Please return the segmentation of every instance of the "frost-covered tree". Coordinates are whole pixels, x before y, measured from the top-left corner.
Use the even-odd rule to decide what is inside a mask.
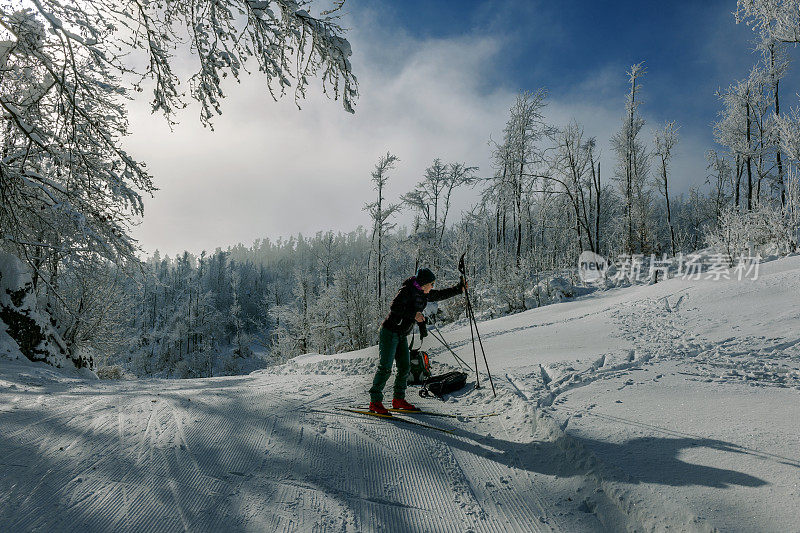
[[[734,185],[733,171],[729,159],[720,154],[715,150],[709,150],[706,155],[708,175],[706,181],[712,188],[711,196],[714,203],[714,207],[715,221],[720,219],[723,207],[729,202],[732,197],[732,192]]]
[[[230,318],[230,323],[233,331],[234,345],[234,355],[241,357],[247,357],[251,355],[250,346],[251,340],[246,330],[246,325],[247,319],[240,301],[240,295],[243,291],[242,278],[240,273],[232,268],[231,277],[231,287],[232,301],[229,314]]]
[[[567,126],[559,130],[554,136],[554,142],[555,148],[552,162],[553,172],[547,178],[559,184],[563,193],[568,199],[571,208],[579,251],[585,250],[584,237],[589,250],[597,252],[596,234],[591,222],[591,212],[594,207],[589,196],[594,185],[593,180],[594,163],[592,153],[594,142],[585,141],[583,128],[578,124],[576,120],[572,120]]]
[[[737,206],[741,203],[741,180],[746,176],[745,189],[747,200],[747,210],[752,209],[759,200],[760,186],[763,180],[767,178],[771,170],[767,160],[774,147],[774,129],[769,108],[769,101],[765,97],[764,91],[767,81],[767,76],[764,70],[754,67],[747,78],[731,85],[725,90],[717,93],[724,106],[719,114],[720,118],[714,125],[714,132],[717,143],[727,147],[736,163],[736,176],[734,201]]]
[[[141,193],[150,194],[156,189],[143,164],[120,148],[120,139],[128,133],[124,103],[130,89],[141,90],[149,82],[153,88],[153,109],[169,117],[187,102],[173,68],[175,53],[190,45],[198,62],[198,70],[190,79],[191,97],[200,102],[204,124],[221,111],[222,81],[227,76],[237,79],[244,73],[247,58],[254,58],[274,97],[295,85],[295,97],[303,97],[311,77],[317,74],[351,112],[357,85],[349,64],[350,49],[334,14],[311,17],[306,3],[289,0],[256,1],[248,0],[148,3],[105,0],[89,3],[65,4],[51,0],[33,0],[33,8],[21,9],[17,2],[0,2],[0,104],[3,110],[3,156],[0,166],[4,210],[0,216],[4,242],[13,244],[21,257],[34,258],[38,249],[99,254],[114,261],[131,257],[136,245],[126,233],[132,216],[142,215]],[[147,66],[139,71],[125,61],[130,54],[145,54]]]
[[[331,286],[333,282],[334,269],[336,264],[343,254],[342,245],[342,236],[335,236],[332,230],[324,233],[318,233],[312,245],[312,252],[324,271],[324,277],[325,287]]]
[[[443,243],[452,194],[457,187],[475,183],[477,167],[468,166],[463,163],[444,164],[437,157],[425,171],[424,179],[416,185],[415,189],[402,197],[403,202],[415,211],[414,237],[417,242],[417,264],[427,264],[435,269],[439,267],[445,249]]]
[[[359,264],[351,264],[337,272],[334,284],[336,298],[339,303],[338,314],[338,321],[342,325],[343,341],[343,349],[355,350],[367,347],[375,342],[376,325],[373,317],[369,315],[370,303],[368,284]]]
[[[492,142],[492,163],[495,170],[493,177],[487,180],[489,185],[484,192],[482,200],[487,211],[491,209],[494,213],[495,240],[497,245],[494,253],[497,257],[496,266],[513,264],[499,258],[507,254],[512,254],[515,268],[519,268],[522,262],[525,228],[530,229],[530,203],[534,195],[534,186],[547,173],[546,144],[554,129],[547,123],[544,114],[547,93],[543,88],[534,92],[526,91],[519,93],[510,109],[501,142]]]
[[[771,93],[770,97],[774,116],[780,126],[774,130],[774,140],[778,187],[780,191],[781,205],[785,206],[787,197],[787,181],[784,157],[785,148],[798,140],[786,136],[792,133],[791,122],[797,118],[781,115],[779,94],[780,82],[788,71],[789,61],[786,51],[787,45],[800,43],[800,2],[796,0],[738,0],[735,14],[737,23],[743,22],[750,26],[757,35],[756,50],[761,53],[763,66],[767,73]]]
[[[789,63],[785,43],[773,41],[765,41],[761,47],[762,55],[768,71],[769,80],[772,91],[772,103],[774,115],[770,118],[770,122],[776,121],[778,127],[773,127],[773,142],[776,160],[778,187],[779,187],[782,205],[786,205],[787,194],[786,171],[781,138],[780,122],[786,118],[781,115],[779,93],[780,83],[787,71]]]
[[[81,263],[67,265],[62,275],[61,285],[63,297],[68,305],[50,309],[51,314],[64,331],[63,337],[73,352],[73,357],[92,361],[97,365],[107,364],[110,354],[127,351],[134,342],[135,331],[130,326],[129,315],[134,295],[125,291],[126,274],[119,268],[109,262],[101,269],[93,268],[92,272],[85,272]]]
[[[601,248],[601,223],[603,216],[603,200],[607,196],[601,183],[600,162],[596,160],[596,138],[592,137],[586,141],[584,146],[588,154],[591,171],[591,179],[589,191],[589,203],[591,207],[595,229],[595,252],[600,254]]]
[[[504,130],[503,147],[496,147],[495,156],[502,160],[504,180],[507,182],[506,193],[510,192],[510,197],[513,209],[513,221],[516,231],[516,245],[515,256],[518,265],[521,260],[523,236],[523,201],[535,182],[544,176],[544,170],[546,166],[545,147],[543,143],[553,132],[552,126],[547,123],[543,113],[546,105],[546,90],[540,89],[535,92],[524,91],[518,95],[511,109],[509,120]]]
[[[758,33],[761,40],[788,43],[795,43],[800,42],[800,0],[738,0],[735,15],[737,23],[744,22],[753,28]]]
[[[620,186],[620,190],[625,202],[625,229],[623,230],[624,244],[623,248],[628,254],[645,251],[647,236],[647,224],[648,194],[646,190],[646,184],[649,171],[649,155],[645,144],[639,135],[646,122],[637,111],[642,102],[637,97],[641,89],[640,78],[647,72],[643,63],[633,64],[627,73],[630,86],[626,99],[626,110],[623,120],[622,128],[611,139],[612,148],[616,154],[617,164],[615,171],[615,178]],[[638,234],[638,247],[634,247],[634,231]]]
[[[145,166],[121,148],[121,139],[129,132],[125,104],[133,91],[153,90],[152,108],[173,123],[174,113],[192,99],[200,103],[202,123],[209,125],[213,116],[220,113],[224,78],[239,79],[247,72],[246,61],[252,59],[274,98],[293,88],[296,100],[302,99],[312,78],[321,77],[323,90],[342,100],[346,111],[352,111],[358,88],[349,63],[350,47],[338,22],[337,8],[313,17],[308,2],[293,0],[213,0],[161,2],[129,2],[120,0],[68,3],[51,0],[33,0],[24,7],[19,0],[1,0],[0,5],[0,175],[0,246],[21,258],[32,268],[36,283],[56,305],[67,305],[59,289],[59,275],[68,260],[88,272],[103,268],[103,261],[135,264],[136,243],[129,235],[130,224],[143,214],[142,196],[157,190]],[[197,70],[188,80],[189,96],[181,91],[174,58],[192,52]]]
[[[385,283],[384,256],[384,242],[387,232],[396,226],[390,220],[401,208],[400,204],[387,203],[384,194],[384,189],[388,180],[388,171],[394,168],[399,158],[388,152],[385,156],[381,156],[371,175],[371,179],[374,184],[374,189],[377,193],[376,201],[366,204],[364,210],[368,211],[373,222],[372,231],[373,253],[371,263],[373,269],[378,307],[382,306],[384,297],[383,290]]]
[[[678,129],[674,122],[666,122],[662,129],[654,131],[654,147],[653,154],[657,159],[658,169],[659,173],[656,179],[656,184],[658,189],[665,198],[665,206],[667,219],[667,223],[669,227],[671,248],[672,255],[675,256],[677,252],[675,233],[670,206],[669,183],[669,164],[673,156],[673,151],[679,140]]]

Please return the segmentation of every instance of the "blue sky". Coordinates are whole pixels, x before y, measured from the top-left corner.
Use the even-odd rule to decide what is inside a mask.
[[[577,119],[601,149],[602,179],[608,182],[614,163],[609,140],[620,127],[627,87],[626,69],[643,60],[648,68],[641,95],[646,139],[666,120],[675,120],[681,128],[672,168],[673,195],[703,184],[706,176],[705,151],[715,147],[711,125],[720,107],[714,91],[746,76],[757,59],[751,48],[752,31],[734,21],[735,0],[610,2],[503,0],[499,1],[347,0],[343,17],[353,49],[352,64],[361,88],[355,116],[344,112],[340,104],[323,96],[318,83],[312,83],[299,111],[290,96],[274,103],[256,76],[229,85],[221,116],[215,120],[215,132],[200,127],[196,104],[178,115],[180,123],[172,132],[163,120],[153,120],[146,96],[131,105],[131,135],[126,142],[130,153],[147,162],[160,190],[145,202],[145,219],[134,231],[145,251],[175,254],[187,249],[195,253],[240,243],[250,245],[255,238],[308,234],[328,230],[348,232],[371,223],[362,205],[373,200],[370,172],[378,158],[389,150],[401,159],[390,175],[386,198],[393,203],[414,187],[434,158],[478,166],[482,176],[492,176],[489,139],[500,137],[516,94],[521,90],[549,89],[547,119],[558,126]],[[782,109],[797,105],[798,76],[794,65],[782,87]],[[453,217],[474,204],[478,191],[463,190],[454,196]],[[180,70],[192,72],[193,64],[182,56]],[[397,223],[410,223],[410,213],[400,213]]]
[[[609,1],[562,0],[551,1],[523,0],[484,1],[470,0],[445,1],[406,0],[351,0],[345,5],[352,15],[364,7],[379,12],[385,24],[420,40],[487,37],[499,39],[502,44],[499,53],[481,74],[485,91],[505,86],[514,90],[546,87],[553,97],[566,101],[623,102],[627,82],[625,72],[630,65],[644,60],[648,69],[642,95],[645,102],[644,112],[660,120],[675,120],[686,129],[706,129],[711,140],[709,124],[715,120],[719,106],[714,94],[716,90],[746,76],[757,57],[752,51],[753,32],[744,24],[734,24],[735,0]]]

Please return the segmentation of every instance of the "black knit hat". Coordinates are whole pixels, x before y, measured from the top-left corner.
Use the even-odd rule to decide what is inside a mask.
[[[422,268],[418,270],[416,276],[416,280],[419,285],[424,285],[432,282],[436,279],[434,273],[430,269],[426,268]]]

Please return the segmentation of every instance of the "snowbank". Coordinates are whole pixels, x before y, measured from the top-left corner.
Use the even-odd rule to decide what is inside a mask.
[[[7,347],[1,351],[7,356],[14,358],[21,354],[33,361],[43,361],[56,367],[73,366],[83,367],[87,362],[79,358],[72,360],[65,344],[53,327],[45,313],[39,311],[30,273],[23,263],[13,255],[0,251],[0,323],[4,323],[0,328],[0,345]],[[17,348],[8,348],[10,337]]]

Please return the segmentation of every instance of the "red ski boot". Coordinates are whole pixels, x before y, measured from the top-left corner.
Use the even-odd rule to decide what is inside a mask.
[[[419,411],[422,410],[413,405],[409,403],[404,399],[398,399],[396,398],[392,400],[392,407],[395,409],[399,409],[407,411]]]
[[[369,411],[373,412],[377,414],[391,416],[391,413],[383,406],[382,402],[370,402],[369,407]]]

